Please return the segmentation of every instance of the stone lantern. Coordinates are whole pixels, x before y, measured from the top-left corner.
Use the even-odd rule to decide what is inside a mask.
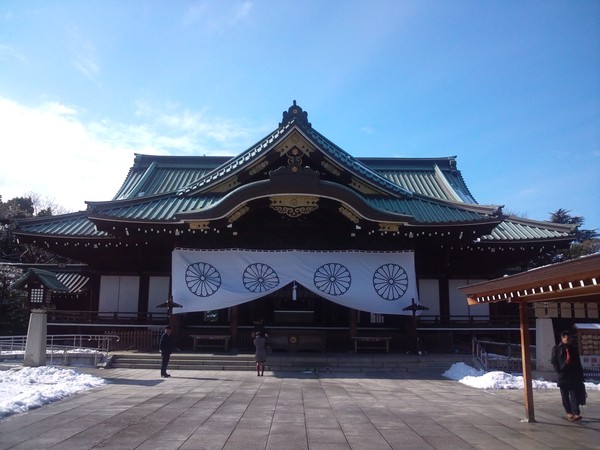
[[[28,291],[28,303],[31,311],[27,337],[24,361],[23,365],[33,367],[46,366],[47,317],[47,310],[53,308],[52,297],[52,292],[68,292],[68,288],[64,284],[59,281],[54,273],[40,269],[30,268],[23,276],[11,284],[11,289],[20,289]]]

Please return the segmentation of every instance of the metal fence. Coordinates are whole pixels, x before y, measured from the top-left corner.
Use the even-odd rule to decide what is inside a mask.
[[[80,359],[85,358],[91,360],[95,366],[105,360],[110,350],[112,345],[119,341],[119,336],[106,334],[104,335],[96,335],[67,334],[63,335],[51,335],[47,336],[46,345],[46,354],[50,365],[55,364],[70,365],[69,363],[78,358]],[[27,336],[0,336],[0,360],[22,361],[24,359],[27,343]]]
[[[480,363],[485,371],[503,371],[509,373],[522,373],[523,369],[521,351],[521,345],[503,342],[486,341],[473,338],[472,343],[472,351],[473,355]],[[531,350],[531,369],[536,370],[535,350],[535,346],[530,346]]]

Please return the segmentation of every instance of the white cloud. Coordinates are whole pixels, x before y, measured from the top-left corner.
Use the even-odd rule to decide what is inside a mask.
[[[36,107],[27,107],[6,98],[0,97],[0,121],[3,125],[3,131],[0,135],[0,146],[3,150],[0,166],[0,193],[4,201],[32,192],[52,200],[58,205],[74,211],[86,208],[85,201],[110,200],[118,190],[132,164],[135,153],[148,154],[234,155],[244,150],[263,131],[240,126],[229,120],[208,118],[206,113],[199,113],[188,110],[179,111],[176,105],[155,109],[139,101],[136,117],[144,122],[137,124],[116,123],[109,120],[83,121],[81,112],[77,107],[54,101],[45,103]]]
[[[108,200],[114,195],[122,182],[133,159],[135,150],[122,142],[98,139],[94,132],[79,120],[75,109],[55,102],[43,105],[38,108],[25,107],[8,99],[0,97],[0,121],[3,125],[3,131],[0,135],[0,146],[3,150],[0,168],[0,193],[4,201],[32,192],[54,200],[57,204],[71,210],[85,209],[84,200]]]
[[[95,81],[100,69],[95,47],[93,43],[90,40],[83,37],[78,30],[72,29],[69,34],[71,39],[73,56],[73,65],[90,80]]]
[[[174,142],[178,141],[182,143],[178,148],[186,152],[226,154],[231,151],[224,146],[235,146],[234,152],[238,153],[247,147],[249,142],[253,142],[254,135],[259,131],[267,132],[272,130],[266,128],[258,129],[244,126],[232,120],[210,116],[206,110],[198,112],[187,109],[181,110],[178,104],[169,104],[162,107],[155,107],[143,101],[137,101],[135,116],[152,122],[156,127],[162,129],[164,134],[169,135],[171,140],[166,142]]]
[[[214,3],[205,1],[198,1],[190,6],[185,12],[182,19],[182,23],[187,26],[194,25],[199,22],[205,30],[210,32],[217,31],[232,27],[244,20],[249,16],[253,5],[251,1],[234,2],[230,8],[222,8],[222,4],[218,2]]]
[[[236,4],[234,7],[234,11],[233,20],[234,23],[244,19],[249,16],[252,8],[252,2],[248,1],[244,1],[244,2]]]
[[[48,113],[52,115],[68,117],[69,116],[74,116],[78,115],[79,111],[75,107],[66,105],[56,101],[48,101],[41,105],[40,110]]]
[[[17,60],[21,62],[25,62],[26,58],[22,55],[13,47],[9,45],[0,43],[0,61],[4,61]]]
[[[208,9],[208,4],[204,2],[198,2],[193,4],[188,8],[183,17],[182,21],[184,25],[191,25],[200,19],[205,13]]]

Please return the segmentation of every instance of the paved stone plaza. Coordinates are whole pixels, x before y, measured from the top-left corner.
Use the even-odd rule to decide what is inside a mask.
[[[11,416],[0,421],[0,449],[148,449],[268,449],[272,450],[395,449],[600,449],[600,391],[590,392],[588,406],[583,408],[584,421],[572,424],[563,419],[559,391],[534,391],[536,423],[520,422],[525,415],[523,390],[480,390],[437,376],[408,377],[394,373],[355,374],[351,373],[267,372],[261,377],[250,371],[196,371],[174,370],[170,379],[161,379],[157,370],[137,369],[84,369],[89,373],[109,380],[109,384],[50,404],[24,414]]]

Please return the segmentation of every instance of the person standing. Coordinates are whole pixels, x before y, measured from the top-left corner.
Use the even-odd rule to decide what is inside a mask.
[[[563,331],[560,335],[561,339],[560,343],[553,347],[552,352],[551,362],[558,375],[557,384],[560,390],[562,402],[564,408],[567,414],[567,419],[571,421],[577,421],[582,419],[580,409],[580,405],[586,401],[579,398],[577,394],[584,380],[583,369],[577,348],[571,342],[570,331]]]
[[[264,372],[265,366],[267,359],[267,338],[264,330],[259,331],[254,339],[255,353],[255,360],[256,364],[257,376],[264,376]]]
[[[159,349],[161,353],[162,362],[161,367],[161,377],[166,378],[170,377],[171,375],[167,373],[167,368],[173,348],[173,344],[172,329],[170,325],[166,325],[164,332],[160,339],[159,345]]]

